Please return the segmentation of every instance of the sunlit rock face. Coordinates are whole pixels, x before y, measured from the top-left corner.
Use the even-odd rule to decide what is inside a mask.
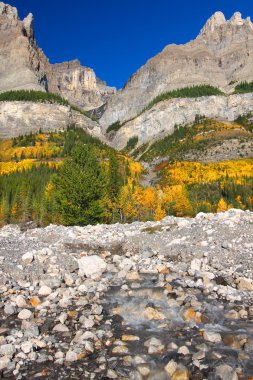
[[[26,89],[45,90],[46,86],[45,74],[48,63],[47,59],[43,53],[38,47],[34,38],[33,23],[33,17],[30,13],[22,22],[18,17],[17,9],[1,2],[0,5],[0,92],[11,90]]]
[[[129,139],[138,135],[138,145],[157,140],[173,133],[175,129],[175,125],[186,125],[194,122],[196,115],[202,115],[208,118],[231,121],[235,120],[238,116],[249,113],[253,113],[253,93],[241,94],[225,96],[213,96],[194,98],[183,98],[171,99],[157,103],[156,105],[136,118],[123,125],[115,135],[111,143],[116,149],[123,149],[126,145]]]
[[[73,61],[60,63],[51,65],[48,74],[48,84],[50,92],[57,93],[82,109],[89,110],[100,107],[102,105],[116,92],[116,88],[107,86],[104,82],[97,78],[93,70],[87,67],[83,67],[77,59]]]
[[[54,92],[64,97],[73,104],[85,110],[89,110],[99,107],[105,103],[111,95],[115,93],[116,89],[108,86],[97,77],[92,69],[82,66],[78,60],[51,65],[42,50],[38,46],[34,37],[34,21],[33,16],[30,12],[23,21],[19,19],[17,9],[0,2],[0,92],[23,89],[30,89]]]
[[[65,130],[69,125],[74,124],[83,129],[93,136],[103,140],[103,135],[100,126],[94,121],[82,114],[73,110],[69,107],[57,104],[36,103],[15,101],[17,102],[0,102],[0,138],[5,138],[16,137],[20,135],[38,132],[39,130],[46,131]]]
[[[209,19],[196,39],[184,45],[169,45],[160,53],[151,59],[130,78],[122,90],[109,100],[107,108],[100,121],[105,128],[114,122],[127,120],[134,117],[143,110],[146,105],[159,94],[175,89],[196,85],[205,84],[210,84],[220,88],[224,91],[230,93],[238,82],[253,80],[253,73],[252,69],[253,59],[253,25],[250,18],[243,19],[240,13],[235,13],[230,20],[226,20],[224,15],[220,12],[217,12]]]

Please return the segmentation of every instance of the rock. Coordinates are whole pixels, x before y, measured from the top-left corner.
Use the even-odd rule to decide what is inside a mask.
[[[151,354],[156,354],[161,353],[163,352],[165,347],[160,340],[154,337],[152,337],[144,343],[144,346],[148,348],[148,353]]]
[[[150,307],[146,307],[144,313],[144,317],[149,320],[164,320],[166,318],[164,314],[158,310],[154,308]]]
[[[4,310],[5,315],[12,315],[16,313],[16,308],[12,305],[8,303],[6,305],[5,303]]]
[[[24,336],[30,339],[31,338],[38,337],[40,334],[39,328],[37,324],[33,322],[27,320],[23,320],[21,325],[21,329],[24,333]]]
[[[52,293],[52,289],[49,287],[45,285],[43,287],[42,285],[38,292],[39,295],[42,296],[47,296],[51,294]]]
[[[140,365],[142,366],[138,366],[138,371],[142,376],[146,377],[150,374],[150,370],[148,366],[146,366]]]
[[[35,308],[39,306],[41,303],[40,299],[38,297],[34,296],[30,298],[29,302],[31,306]]]
[[[231,367],[229,365],[223,364],[219,366],[217,366],[215,372],[216,376],[219,376],[221,380],[238,380],[238,377],[235,370]]]
[[[55,358],[57,359],[61,359],[65,357],[64,353],[60,351],[59,351],[55,353]]]
[[[131,281],[139,281],[141,279],[138,273],[139,272],[128,272],[126,275],[126,280]]]
[[[69,350],[66,354],[65,360],[68,362],[74,362],[78,360],[79,358],[78,359],[78,354],[75,352],[70,350],[70,352]]]
[[[172,376],[172,380],[189,380],[189,374],[188,369],[181,365],[179,366],[178,366],[176,370],[173,374]]]
[[[170,360],[169,362],[164,368],[166,372],[169,376],[173,376],[173,375],[175,372],[177,368],[177,364],[174,360]]]
[[[205,340],[213,343],[217,343],[221,342],[222,339],[220,334],[219,333],[215,333],[210,331],[204,331],[204,332],[203,336]]]
[[[16,303],[19,308],[26,308],[28,306],[24,297],[20,295],[18,295],[15,300]]]
[[[223,341],[224,345],[228,346],[235,349],[240,349],[241,347],[245,342],[243,339],[241,342],[240,338],[235,335],[231,334],[227,334],[223,336]]]
[[[131,120],[120,128],[113,143],[120,149],[125,146],[128,139],[133,136],[138,136],[140,144],[157,139],[159,135],[168,135],[174,128],[172,123],[180,125],[193,122],[196,114],[217,118],[222,117],[221,114],[232,119],[238,107],[245,107],[245,113],[249,106],[252,112],[252,106],[243,104],[232,94],[229,100],[224,97],[210,97],[201,101],[192,100],[180,101],[171,99],[167,102],[162,102],[142,113],[143,109],[159,94],[180,88],[207,83],[220,88],[227,92],[235,86],[246,76],[245,81],[252,81],[252,74],[250,70],[252,60],[251,51],[244,61],[240,54],[243,49],[245,56],[247,52],[245,41],[252,38],[253,30],[252,22],[246,18],[240,25],[235,25],[230,20],[226,20],[222,23],[213,27],[213,20],[217,17],[218,11],[209,19],[199,35],[195,40],[181,46],[171,45],[167,46],[156,56],[151,59],[130,78],[122,90],[109,100],[100,122],[104,130],[113,123],[118,121],[123,122]],[[233,63],[238,69],[236,78],[233,72],[229,71],[229,65],[223,64],[222,60]],[[233,59],[230,55],[230,50],[237,56]],[[220,59],[221,65],[217,71],[217,63]],[[239,49],[239,44],[243,44],[243,48]],[[151,127],[155,122],[156,128]],[[149,92],[145,91],[148,86]],[[224,14],[221,19],[225,19]]]
[[[178,351],[179,354],[188,355],[190,352],[188,348],[189,347],[183,346],[179,348]]]
[[[61,324],[64,324],[68,317],[68,314],[64,312],[60,314],[59,318],[58,318]]]
[[[4,356],[2,357],[0,357],[0,371],[1,371],[7,368],[10,362],[10,359],[8,357]]]
[[[127,354],[129,352],[128,347],[123,345],[124,346],[117,346],[113,348],[112,353],[115,354]]]
[[[121,339],[123,342],[128,341],[132,342],[133,341],[138,341],[141,339],[137,336],[133,335],[123,335]]]
[[[83,67],[78,60],[56,64],[50,64],[47,58],[38,46],[34,36],[34,19],[31,13],[26,16],[23,21],[19,19],[17,9],[1,2],[0,7],[1,38],[0,39],[0,61],[1,67],[0,74],[4,79],[1,83],[0,88],[0,92],[23,89],[30,89],[42,91],[48,90],[49,92],[56,93],[70,101],[70,103],[87,110],[96,108],[102,106],[106,101],[110,97],[116,92],[116,88],[107,86],[106,83],[97,78],[93,70],[87,67]]]
[[[26,354],[27,354],[33,350],[33,345],[32,343],[28,341],[29,342],[25,342],[21,344],[21,350]]]
[[[53,331],[60,332],[68,332],[69,330],[69,328],[61,323],[56,325],[55,325],[53,329]]]
[[[107,374],[107,378],[112,379],[118,379],[118,377],[117,373],[113,370],[112,369],[108,369]]]
[[[74,284],[74,280],[72,276],[70,275],[72,274],[65,273],[64,278],[64,282],[65,280],[66,285],[71,286]]]
[[[253,351],[253,339],[248,339],[245,345],[244,346],[244,350],[247,352],[252,353]]]
[[[237,286],[239,290],[253,291],[253,284],[252,280],[251,280],[247,278],[240,278],[238,282],[238,285]]]
[[[202,321],[201,314],[198,312],[194,312],[196,311],[192,309],[188,309],[184,311],[183,316],[185,320],[186,321],[188,322],[192,321],[197,322],[197,323]]]
[[[31,264],[33,262],[34,258],[34,253],[32,252],[28,252],[26,253],[22,256],[22,260],[24,263],[25,264]]]
[[[24,320],[30,319],[33,315],[33,314],[30,310],[26,309],[23,309],[23,310],[19,312],[18,317],[19,319]]]
[[[93,256],[89,256],[83,257],[82,258],[78,260],[79,270],[79,276],[94,277],[99,276],[106,270],[107,266],[106,262],[98,256],[94,255]]]
[[[46,132],[48,131],[65,130],[72,121],[78,125],[89,134],[104,140],[101,128],[97,123],[84,115],[70,109],[66,106],[55,104],[24,102],[20,102],[0,102],[0,138],[9,138],[18,136],[25,133],[32,133],[36,132],[40,129]],[[47,115],[47,122],[45,125],[45,115]]]
[[[200,259],[195,258],[195,259],[192,260],[190,266],[191,270],[195,272],[195,271],[199,271],[201,270],[201,266],[202,264]]]
[[[2,344],[4,345],[0,345],[0,355],[4,356],[4,355],[9,357],[10,356],[11,358],[16,351],[15,346],[12,344]]]

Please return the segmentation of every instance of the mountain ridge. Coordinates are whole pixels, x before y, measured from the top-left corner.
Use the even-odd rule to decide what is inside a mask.
[[[228,22],[222,12],[216,12],[207,22],[196,39],[185,44],[177,45],[173,44],[167,46],[159,53],[150,59],[134,74],[130,78],[124,87],[108,101],[107,108],[99,121],[104,128],[116,121],[125,121],[134,117],[154,98],[164,92],[189,86],[207,84],[217,87],[230,94],[237,83],[253,80],[253,75],[251,69],[253,58],[253,25],[249,18],[243,20],[240,13],[236,12]]]
[[[50,91],[60,95],[64,97],[75,105],[85,110],[89,110],[101,106],[117,89],[109,87],[97,77],[92,69],[82,66],[78,60],[56,64],[51,64],[43,52],[38,46],[34,36],[34,19],[31,13],[26,16],[23,21],[19,19],[17,8],[11,6],[0,2],[0,76],[2,80],[0,84],[0,92],[12,90],[25,89],[30,89]]]

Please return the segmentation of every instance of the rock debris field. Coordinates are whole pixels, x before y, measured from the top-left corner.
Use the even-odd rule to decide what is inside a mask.
[[[0,379],[103,379],[234,380],[249,380],[253,378],[253,260],[253,213],[246,211],[230,210],[219,214],[199,214],[193,219],[167,217],[160,222],[154,222],[76,227],[49,226],[45,228],[33,228],[29,225],[21,226],[9,225],[0,229]]]

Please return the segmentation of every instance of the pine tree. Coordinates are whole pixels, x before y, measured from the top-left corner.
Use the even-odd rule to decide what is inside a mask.
[[[55,190],[55,199],[58,211],[61,216],[63,225],[81,225],[94,224],[103,221],[103,216],[105,209],[103,202],[106,188],[106,180],[105,171],[101,166],[96,156],[94,148],[85,145],[76,147],[72,152],[70,157],[64,162],[58,174],[53,178],[53,183]]]
[[[122,183],[122,179],[119,170],[119,165],[116,154],[114,152],[110,154],[109,161],[109,171],[108,186],[109,194],[111,198],[115,198],[118,196]]]

